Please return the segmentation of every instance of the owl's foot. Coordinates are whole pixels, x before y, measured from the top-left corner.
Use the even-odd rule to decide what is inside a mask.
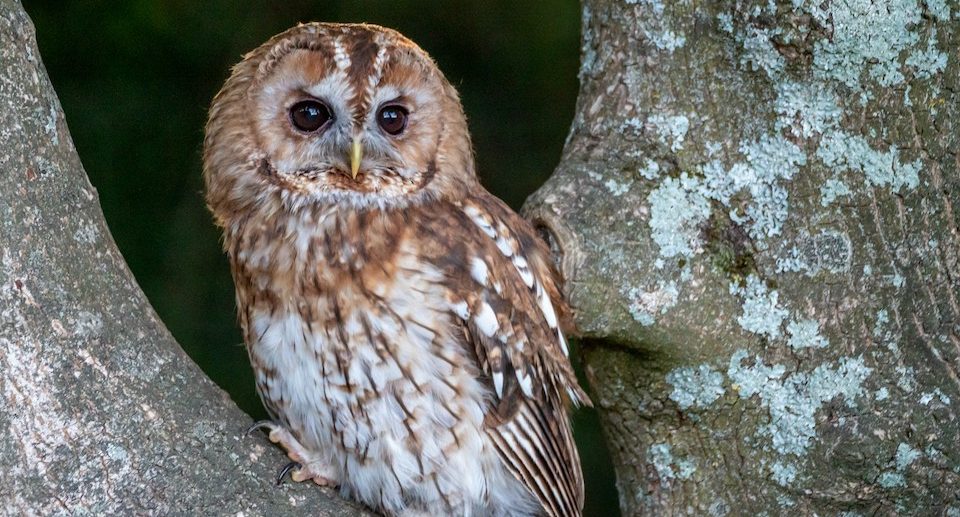
[[[296,468],[298,470],[302,468],[301,464],[297,462],[289,462],[283,467],[278,471],[276,478],[276,485],[279,486],[283,483],[284,478],[292,471]]]
[[[269,430],[268,437],[271,442],[279,444],[286,452],[292,462],[284,466],[279,472],[276,481],[279,486],[284,478],[289,472],[292,480],[296,482],[311,480],[318,485],[333,487],[339,485],[335,470],[316,454],[306,448],[284,427],[274,422],[268,421],[260,421],[252,425],[246,432],[246,435],[257,429],[265,429]]]

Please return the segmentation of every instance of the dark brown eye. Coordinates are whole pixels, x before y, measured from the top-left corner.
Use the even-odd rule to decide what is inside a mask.
[[[377,115],[377,120],[380,127],[389,134],[393,135],[397,135],[403,132],[407,124],[408,112],[405,108],[395,105],[390,105],[382,107]]]
[[[329,108],[320,101],[312,100],[304,100],[293,105],[290,109],[290,118],[292,123],[298,130],[309,133],[314,132],[325,126],[332,117]]]

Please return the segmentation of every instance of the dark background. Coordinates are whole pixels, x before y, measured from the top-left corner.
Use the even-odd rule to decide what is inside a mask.
[[[474,139],[479,174],[486,187],[516,209],[548,177],[556,165],[574,112],[578,81],[580,6],[573,0],[522,2],[472,0],[453,2],[400,0],[248,2],[175,0],[77,1],[26,1],[36,28],[42,56],[67,116],[71,133],[87,172],[98,192],[112,234],[139,282],[161,317],[190,356],[256,420],[266,416],[254,391],[251,371],[235,320],[233,287],[219,237],[203,204],[200,157],[206,108],[236,60],[271,36],[301,21],[372,22],[398,29],[428,51],[461,94]],[[616,515],[617,502],[612,470],[593,411],[579,410],[575,421],[587,483],[587,515]]]

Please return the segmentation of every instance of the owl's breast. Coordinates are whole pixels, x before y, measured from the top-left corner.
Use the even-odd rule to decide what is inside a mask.
[[[482,492],[482,475],[469,482],[453,479],[449,473],[476,471],[484,460],[484,417],[490,391],[480,382],[475,362],[466,356],[462,331],[453,318],[441,272],[418,257],[417,250],[399,235],[388,254],[385,247],[359,246],[328,237],[307,264],[295,262],[292,271],[280,271],[273,280],[248,282],[251,294],[240,301],[241,317],[259,392],[267,408],[307,446],[330,454],[330,462],[347,475],[344,482],[362,498],[376,496],[386,487],[399,498],[402,484],[416,485],[434,477],[437,492]]]

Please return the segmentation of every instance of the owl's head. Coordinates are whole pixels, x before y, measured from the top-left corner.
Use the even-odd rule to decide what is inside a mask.
[[[278,35],[243,58],[212,103],[206,129],[204,169],[208,202],[221,224],[229,214],[239,215],[254,210],[337,204],[347,208],[391,208],[443,197],[456,198],[476,183],[470,139],[458,95],[427,54],[415,44],[395,31],[372,25],[312,23],[298,26]]]

